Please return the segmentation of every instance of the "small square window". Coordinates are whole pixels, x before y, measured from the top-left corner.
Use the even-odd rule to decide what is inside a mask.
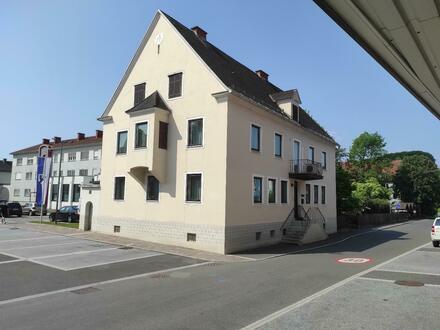
[[[80,160],[84,161],[85,160],[89,160],[89,152],[88,150],[86,151],[81,151],[80,156]]]
[[[68,153],[68,161],[71,162],[76,161],[76,153],[74,152],[70,153]]]
[[[114,226],[114,233],[120,233],[120,226]]]
[[[263,233],[259,232],[256,232],[256,239],[258,242],[261,238],[261,234]]]
[[[196,234],[194,233],[187,233],[187,241],[191,241],[195,242],[196,240]]]

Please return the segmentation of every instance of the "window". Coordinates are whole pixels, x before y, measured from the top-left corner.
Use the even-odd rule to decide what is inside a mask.
[[[63,170],[60,170],[59,176],[61,176],[59,177],[63,176]]]
[[[162,122],[163,121],[159,121],[159,146],[157,146],[161,149],[167,149],[167,145],[168,129],[168,123]]]
[[[314,203],[317,204],[318,204],[319,198],[318,193],[319,195],[319,187],[318,185],[314,185]]]
[[[188,138],[187,145],[191,147],[198,146],[202,146],[203,142],[203,119],[194,119],[188,121]]]
[[[52,184],[51,201],[57,201],[58,198],[59,188],[58,184]]]
[[[27,161],[27,165],[33,165],[33,158],[28,158]]]
[[[323,169],[326,169],[327,165],[327,153],[323,151],[322,150],[321,157],[321,162]]]
[[[186,179],[186,201],[191,202],[200,202],[201,200],[201,186],[202,174],[187,174]]]
[[[178,97],[182,95],[182,73],[178,73],[169,76],[169,89],[168,98],[173,98]]]
[[[268,203],[276,203],[276,180],[274,179],[268,179]]]
[[[117,200],[124,200],[125,194],[125,177],[115,177],[114,194],[114,199]]]
[[[156,201],[159,199],[159,181],[153,176],[148,176],[147,179],[147,200],[151,200]]]
[[[31,193],[31,189],[24,189],[24,197],[30,197]]]
[[[26,180],[32,180],[32,172],[26,172],[25,177]]]
[[[310,204],[311,198],[311,188],[310,184],[306,184],[306,204]]]
[[[260,177],[254,177],[253,180],[253,199],[254,203],[262,203],[262,178]]]
[[[147,146],[147,140],[148,124],[147,122],[143,122],[141,123],[137,123],[135,126],[135,148],[146,148]]]
[[[261,239],[261,234],[263,233],[259,232],[256,232],[256,239],[257,241]]]
[[[53,177],[57,177],[57,172],[58,171],[54,170],[52,175]]]
[[[140,83],[142,84],[135,85],[134,88],[134,105],[138,104],[139,103],[145,99],[146,83]]]
[[[75,176],[75,170],[67,170],[67,176]]]
[[[127,150],[127,131],[121,131],[123,132],[118,132],[117,137],[117,154],[126,154]]]
[[[75,202],[79,202],[80,196],[81,191],[80,184],[74,184],[73,187],[73,196],[72,201]]]
[[[273,238],[275,237],[275,230],[270,230],[270,237]]]
[[[196,241],[196,234],[194,233],[187,233],[187,241]]]
[[[100,157],[100,150],[94,150],[93,153],[93,158],[94,160],[98,160]]]
[[[281,158],[282,156],[282,135],[277,133],[275,133],[274,140],[274,146],[275,150],[274,151],[274,155]]]
[[[308,160],[312,161],[313,163],[315,159],[314,156],[314,147],[309,146],[308,151]]]
[[[86,151],[81,151],[80,155],[80,159],[81,161],[88,160],[89,160],[89,152],[88,150]]]
[[[285,204],[288,203],[287,193],[288,187],[288,182],[284,180],[281,180],[281,203]]]
[[[22,178],[22,174],[20,172],[16,172],[18,173],[15,173],[15,180],[21,180]]]
[[[80,169],[79,172],[79,176],[88,176],[88,169]]]
[[[322,205],[326,204],[326,188],[325,186],[321,186],[321,204],[324,204]]]
[[[251,150],[260,152],[261,136],[261,129],[260,127],[255,125],[251,125]]]
[[[23,159],[21,158],[17,158],[16,164],[17,166],[21,166],[23,162]]]
[[[14,197],[16,197],[20,196],[20,189],[14,189]]]
[[[63,184],[62,187],[62,199],[60,199],[64,202],[68,202],[69,200],[69,191],[70,185],[68,184]]]
[[[299,165],[300,155],[301,154],[300,147],[300,142],[295,140],[294,142],[293,151],[293,157],[294,163],[295,165]]]
[[[70,153],[68,153],[68,161],[71,162],[76,161],[76,153],[74,152]]]

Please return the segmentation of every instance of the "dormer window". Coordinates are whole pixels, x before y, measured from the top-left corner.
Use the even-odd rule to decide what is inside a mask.
[[[135,85],[134,96],[134,105],[136,105],[138,104],[145,99],[146,85],[146,83],[142,83],[142,84]]]

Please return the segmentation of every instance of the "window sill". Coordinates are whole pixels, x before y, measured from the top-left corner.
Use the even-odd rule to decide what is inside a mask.
[[[146,145],[145,147],[135,147],[134,146],[133,151],[144,151],[148,149]]]
[[[191,205],[199,205],[203,203],[200,201],[187,201],[186,199],[185,203]]]
[[[147,198],[146,202],[149,203],[159,203],[159,200],[148,200]]]
[[[126,202],[125,201],[124,199],[113,199],[114,202],[120,202],[118,203],[122,202]]]
[[[252,149],[251,148],[251,152],[257,154],[261,154],[261,148],[260,150]]]
[[[183,98],[183,95],[178,95],[180,96],[170,97],[168,96],[167,100],[169,101],[173,101],[174,100]]]
[[[187,150],[199,149],[203,149],[204,147],[203,143],[202,145],[188,145],[186,146]]]

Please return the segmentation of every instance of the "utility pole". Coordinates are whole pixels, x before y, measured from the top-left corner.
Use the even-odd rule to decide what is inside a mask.
[[[57,184],[58,188],[56,204],[56,209],[57,211],[60,207],[59,203],[60,201],[60,187],[61,169],[61,164],[63,157],[63,143],[61,139],[60,144],[61,142],[61,146],[59,154],[59,159],[58,174],[57,172],[58,176]]]

